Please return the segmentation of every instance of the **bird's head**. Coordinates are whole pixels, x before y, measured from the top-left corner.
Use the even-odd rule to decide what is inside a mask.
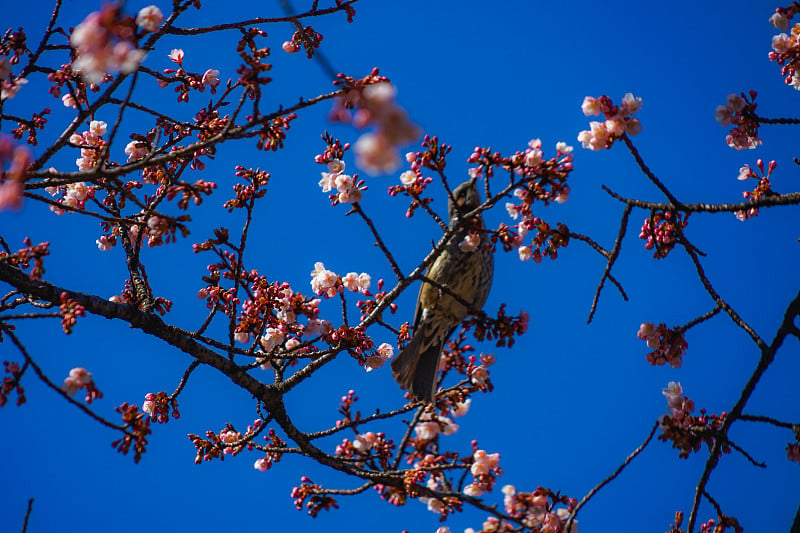
[[[453,196],[448,202],[448,212],[451,223],[462,215],[473,210],[481,204],[481,200],[477,188],[477,178],[473,178],[456,187],[453,191]]]

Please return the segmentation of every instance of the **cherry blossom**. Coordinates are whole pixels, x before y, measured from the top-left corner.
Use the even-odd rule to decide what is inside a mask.
[[[137,15],[135,21],[138,26],[145,31],[150,32],[156,32],[164,19],[163,13],[161,11],[156,5],[151,5],[141,9]]]
[[[579,132],[578,139],[584,148],[596,151],[610,148],[615,140],[620,138],[624,135],[636,135],[642,131],[642,125],[638,118],[631,116],[641,109],[642,101],[641,97],[636,97],[631,93],[626,93],[619,106],[613,104],[608,96],[596,97],[586,96],[580,108],[586,116],[604,115],[605,121],[593,121],[589,123],[590,129]]]
[[[387,343],[382,343],[377,349],[376,355],[368,357],[365,363],[365,370],[368,372],[381,367],[386,362],[394,356],[394,347]]]
[[[310,283],[313,292],[318,295],[324,295],[327,297],[334,297],[342,288],[339,277],[333,272],[324,268],[324,263],[317,262],[314,269],[311,273],[312,279]]]
[[[74,29],[70,37],[70,43],[79,57],[73,62],[73,69],[79,72],[87,83],[100,83],[106,74],[114,72],[118,70],[126,74],[135,71],[145,56],[145,51],[135,48],[129,38],[120,38],[126,32],[117,26],[119,15],[120,6],[108,5],[101,11],[91,13]]]

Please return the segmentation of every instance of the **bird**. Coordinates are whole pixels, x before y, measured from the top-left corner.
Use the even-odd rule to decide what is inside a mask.
[[[415,311],[412,338],[391,364],[393,376],[402,388],[408,390],[413,398],[430,403],[434,400],[441,353],[444,345],[459,323],[471,313],[482,308],[489,294],[494,270],[494,255],[480,214],[462,222],[462,217],[479,206],[481,202],[476,183],[478,178],[473,178],[456,187],[448,201],[449,230],[456,230],[442,252],[427,270],[426,277],[447,288],[466,302],[471,304],[469,308],[448,293],[429,283],[423,282],[420,288]],[[471,232],[477,232],[480,237],[480,244],[472,251],[460,245]]]

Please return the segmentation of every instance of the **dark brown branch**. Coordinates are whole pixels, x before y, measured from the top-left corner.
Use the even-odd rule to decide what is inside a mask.
[[[695,266],[697,274],[706,290],[718,306],[726,312],[730,316],[734,323],[747,332],[760,349],[765,350],[767,346],[750,325],[745,322],[738,314],[716,291],[707,277],[699,260],[696,250],[690,246],[684,246],[685,249],[691,258]]]
[[[767,467],[766,463],[757,461],[745,450],[739,446],[729,439],[727,439],[727,443],[734,449],[740,453],[752,464],[757,467],[761,468],[765,468]]]
[[[673,207],[674,208],[682,205],[660,180],[655,175],[646,164],[638,151],[626,133],[621,137],[632,154],[643,173],[649,178],[651,182],[655,184],[668,199]]]
[[[761,124],[782,124],[787,125],[796,124],[800,124],[800,119],[796,118],[768,118],[756,116],[755,119]]]
[[[711,504],[715,509],[719,518],[725,516],[722,510],[720,505],[708,492],[704,490],[702,494]]]
[[[755,415],[743,414],[739,416],[739,420],[747,421],[767,423],[779,427],[794,430],[799,424],[793,424],[788,422],[784,422],[767,416]]]
[[[262,24],[268,24],[282,22],[287,22],[291,23],[297,19],[305,18],[333,13],[340,11],[345,7],[355,3],[359,0],[348,0],[339,6],[311,11],[306,13],[282,17],[276,17],[268,18],[258,17],[238,22],[215,25],[210,27],[192,28],[185,28],[171,27],[166,33],[177,35],[198,35],[220,31],[234,29],[242,29],[251,26]]]
[[[778,329],[772,342],[768,347],[762,342],[758,344],[761,349],[761,356],[757,365],[743,389],[738,400],[728,412],[728,415],[719,431],[719,435],[726,435],[730,427],[735,420],[739,419],[743,409],[761,378],[773,361],[776,353],[783,343],[793,326],[793,322],[800,314],[800,293],[798,293],[787,308],[782,323]],[[718,438],[714,443],[697,486],[689,519],[687,532],[692,533],[700,503],[700,498],[705,489],[711,474],[718,462],[722,449],[722,445],[725,440]]]
[[[722,309],[720,305],[716,305],[715,308],[701,316],[694,319],[685,325],[677,328],[684,332],[697,325],[717,315]]]
[[[589,237],[588,236],[572,232],[569,232],[568,235],[570,238],[578,240],[586,243],[595,250],[602,255],[607,259],[610,257],[610,252],[606,250],[596,242]]]
[[[784,194],[776,196],[764,196],[757,200],[745,202],[737,203],[708,204],[704,203],[672,205],[674,204],[651,202],[626,198],[614,192],[604,185],[602,187],[609,195],[618,200],[631,206],[649,210],[665,210],[663,211],[678,209],[683,212],[718,213],[734,213],[738,211],[745,211],[752,208],[771,207],[800,204],[800,192]]]
[[[373,222],[365,213],[359,202],[352,205],[352,210],[359,214],[368,226],[376,240],[375,244],[380,248],[389,262],[392,269],[398,281],[401,281],[404,277],[400,268],[399,267],[392,254],[388,249],[379,234]]]
[[[308,433],[308,438],[312,440],[328,436],[336,433],[345,429],[356,427],[360,425],[368,423],[372,421],[391,418],[410,411],[414,409],[416,405],[408,404],[401,408],[384,413],[376,413],[370,416],[332,427],[328,429],[319,431],[318,432]]]
[[[627,301],[627,296],[619,283],[611,277],[610,271],[619,254],[623,239],[626,233],[629,217],[633,207],[626,205],[620,222],[620,226],[613,249],[608,256],[608,260],[604,269],[603,274],[595,292],[587,322],[590,323],[596,311],[600,295],[606,279],[610,279],[615,283],[622,294],[623,298]]]
[[[21,531],[22,533],[26,533],[30,516],[32,512],[32,508],[34,500],[33,498],[29,498],[26,511],[24,518],[23,525]]]
[[[188,381],[189,378],[192,373],[200,364],[198,360],[193,360],[190,364],[186,371],[184,373],[178,385],[173,393],[169,396],[169,400],[175,400],[182,391]]]

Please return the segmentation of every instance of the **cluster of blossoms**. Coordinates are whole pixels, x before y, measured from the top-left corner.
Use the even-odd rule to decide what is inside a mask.
[[[570,523],[570,528],[565,529],[569,518],[577,505],[577,500],[558,494],[547,488],[539,487],[534,491],[529,493],[517,491],[513,485],[505,485],[502,489],[504,496],[504,503],[505,511],[510,515],[521,520],[524,526],[532,529],[541,533],[578,533],[578,522],[574,520]],[[483,531],[503,531],[499,529],[488,529],[484,523]],[[560,505],[566,506],[556,508]]]
[[[344,439],[343,444],[337,446],[335,452],[337,456],[351,457],[354,452],[361,455],[367,455],[372,448],[378,443],[380,435],[373,432],[368,432],[363,434],[359,434],[351,441]]]
[[[382,343],[377,349],[375,354],[368,357],[364,365],[367,372],[374,370],[383,366],[387,361],[393,357],[394,353],[394,347],[387,343]]]
[[[731,125],[735,126],[725,138],[728,146],[737,150],[748,149],[753,149],[762,144],[762,140],[758,136],[759,123],[755,111],[757,106],[755,99],[757,95],[756,91],[750,90],[748,94],[743,93],[739,95],[733,94],[728,95],[726,104],[717,106],[715,113],[715,119],[723,126]]]
[[[726,419],[726,412],[719,415],[707,414],[703,408],[696,417],[691,414],[695,408],[694,402],[684,394],[680,383],[670,382],[667,388],[663,389],[662,394],[667,400],[667,407],[668,415],[662,415],[658,420],[663,433],[658,438],[662,441],[672,441],[672,447],[680,450],[679,457],[686,458],[693,452],[697,452],[704,442],[710,451]],[[731,448],[728,442],[722,441],[721,448],[724,453],[730,453]]]
[[[397,169],[399,157],[398,147],[414,142],[419,137],[419,128],[411,122],[404,110],[395,103],[396,88],[388,82],[382,82],[365,88],[361,94],[363,104],[354,117],[355,127],[365,127],[374,123],[377,127],[375,132],[362,134],[354,145],[358,165],[370,174],[389,173]]]
[[[352,176],[344,174],[345,164],[341,159],[334,159],[327,162],[327,166],[328,172],[321,172],[322,177],[319,184],[323,192],[329,192],[335,189],[337,193],[329,195],[333,206],[339,203],[356,203],[361,201],[362,197],[362,191],[366,189],[363,180],[358,180],[357,174]]]
[[[439,173],[446,167],[446,155],[451,151],[451,147],[439,141],[438,137],[425,135],[422,144],[424,150],[417,152],[412,151],[405,154],[405,159],[410,165],[410,170],[402,172],[399,178],[401,185],[390,186],[388,190],[389,196],[396,196],[402,194],[412,199],[406,213],[406,218],[412,218],[417,208],[422,207],[427,210],[433,198],[423,196],[426,187],[433,182],[433,178],[423,176],[423,167]]]
[[[285,333],[282,327],[267,327],[261,337],[259,343],[264,351],[268,353],[278,346],[283,346],[287,352],[288,352],[298,347],[302,343],[296,338],[285,339]],[[269,366],[261,368],[265,369]]]
[[[203,74],[189,73],[183,68],[184,52],[182,49],[172,49],[168,56],[170,60],[178,65],[178,69],[164,69],[164,74],[173,77],[167,78],[159,78],[158,85],[162,88],[167,87],[170,83],[177,82],[175,92],[179,94],[178,98],[178,102],[189,102],[189,91],[193,89],[203,93],[208,86],[212,94],[216,94],[216,88],[220,83],[219,74],[219,70],[210,68],[206,70]]]
[[[151,418],[159,423],[167,423],[170,418],[170,408],[172,411],[172,418],[176,419],[180,418],[180,414],[178,410],[178,403],[176,398],[171,398],[163,391],[156,394],[152,393],[147,393],[141,409],[144,413],[148,414]]]
[[[789,31],[789,33],[781,33],[772,37],[772,50],[769,54],[769,59],[782,66],[781,73],[786,84],[800,91],[800,24],[796,24],[790,29],[790,19],[800,11],[800,6],[797,2],[785,8],[777,8],[775,13],[769,18],[772,24],[777,30]]]
[[[14,98],[23,85],[27,84],[28,80],[24,78],[12,76],[11,67],[12,61],[5,57],[0,57],[0,101]]]
[[[341,444],[336,447],[335,454],[338,457],[348,461],[354,461],[356,465],[363,466],[365,460],[369,460],[373,464],[378,463],[384,468],[391,468],[390,463],[395,445],[391,440],[387,440],[384,433],[375,433],[370,431],[365,433],[357,434],[352,441],[345,438]]]
[[[506,251],[517,249],[521,261],[526,261],[532,259],[538,263],[546,256],[555,259],[558,254],[558,249],[567,245],[569,241],[569,232],[566,226],[559,223],[555,229],[533,214],[533,203],[540,200],[547,206],[550,202],[563,203],[569,199],[570,189],[566,182],[569,174],[573,169],[573,147],[564,142],[556,142],[556,155],[548,160],[544,158],[541,139],[532,139],[524,151],[518,151],[507,158],[484,148],[476,147],[467,162],[479,165],[468,170],[471,177],[493,176],[495,166],[511,172],[520,177],[522,186],[513,192],[519,203],[507,202],[505,206],[510,218],[521,221],[510,228],[503,223],[492,238],[493,242],[500,241]],[[532,236],[530,244],[523,244],[529,235]]]
[[[268,435],[263,438],[269,443],[266,447],[267,449],[265,456],[255,461],[254,468],[259,471],[264,472],[281,459],[283,454],[280,450],[286,447],[286,442],[277,435],[275,431],[271,428]]]
[[[257,418],[252,425],[248,425],[244,436],[229,423],[218,433],[211,431],[206,431],[206,440],[194,434],[187,435],[197,450],[195,460],[196,465],[217,458],[224,460],[224,455],[230,455],[235,456],[245,450],[253,450],[252,438],[263,429],[263,421]]]
[[[70,370],[69,374],[62,384],[62,389],[67,395],[74,396],[80,389],[86,389],[86,393],[85,402],[90,403],[95,399],[99,399],[104,396],[97,388],[92,378],[92,373],[88,372],[85,368],[78,367]]]
[[[298,487],[294,487],[291,493],[291,497],[295,498],[294,503],[297,509],[299,510],[305,507],[311,517],[316,517],[320,511],[338,508],[338,504],[333,497],[325,493],[320,485],[314,483],[311,479],[306,476],[301,476],[301,485]]]
[[[167,218],[156,215],[151,215],[143,225],[133,224],[128,227],[127,233],[131,243],[137,243],[141,232],[142,238],[146,237],[146,241],[149,247],[154,247],[163,245],[165,235],[168,242],[174,232],[175,228],[172,222]],[[108,251],[117,244],[117,236],[121,235],[122,230],[119,226],[115,226],[111,235],[101,235],[96,241],[99,251]]]
[[[306,298],[303,294],[293,291],[289,284],[276,282],[270,283],[262,276],[256,276],[251,283],[250,291],[251,297],[242,302],[240,315],[234,337],[237,342],[248,343],[252,337],[258,338],[262,351],[258,361],[264,370],[271,368],[269,354],[277,350],[284,354],[291,352],[298,355],[313,350],[308,346],[303,346],[300,337],[329,333],[332,329],[329,322],[318,318],[320,298]],[[213,285],[203,291],[212,306],[221,300],[230,303],[231,293]],[[309,320],[305,326],[298,322],[298,316],[304,316]]]
[[[21,379],[24,371],[17,362],[3,361],[4,371],[8,375],[3,377],[2,383],[0,383],[0,407],[4,407],[8,403],[8,398],[14,391],[17,395],[16,406],[22,405],[27,401],[24,389],[21,385]]]
[[[324,37],[310,26],[306,26],[300,30],[295,31],[291,39],[282,43],[282,48],[284,52],[291,54],[299,52],[305,46],[308,58],[313,57],[314,52],[320,45]]]
[[[31,157],[30,151],[27,147],[16,144],[10,136],[0,134],[0,169],[5,169],[5,181],[0,182],[0,210],[7,208],[17,208],[21,206],[25,177]]]
[[[511,347],[515,344],[514,336],[524,334],[527,330],[530,319],[529,314],[523,310],[516,316],[505,314],[505,304],[501,304],[496,317],[469,317],[463,323],[464,328],[475,327],[474,335],[480,342],[485,339],[492,340],[496,340],[496,346],[501,347],[506,346]],[[491,354],[481,354],[481,361],[488,366],[494,363],[495,357]]]
[[[139,412],[138,406],[128,404],[129,403],[125,402],[115,408],[115,411],[120,414],[124,426],[125,434],[122,438],[112,442],[112,447],[116,449],[121,453],[126,454],[133,448],[134,452],[134,461],[137,465],[146,449],[147,441],[147,437],[151,434],[150,423],[150,418]]]
[[[642,323],[637,334],[638,339],[645,340],[649,349],[650,347],[653,351],[647,355],[647,360],[651,365],[658,366],[668,363],[673,368],[679,368],[682,364],[682,358],[685,353],[688,344],[684,337],[684,331],[679,328],[673,330],[668,328],[662,323],[656,327],[653,323]]]
[[[700,528],[700,533],[723,533],[730,528],[736,533],[744,533],[744,530],[735,517],[718,514],[718,522],[712,518],[699,524]],[[674,521],[670,528],[666,533],[686,533],[686,530],[681,529],[685,514],[681,511],[676,511]]]
[[[427,411],[422,416],[419,423],[414,428],[417,439],[424,441],[430,441],[437,437],[439,434],[450,435],[458,431],[459,426],[453,422],[450,418],[438,415],[434,417]]]
[[[344,85],[349,89],[333,110],[332,118],[344,122],[351,122],[357,128],[375,127],[374,131],[362,134],[354,145],[357,159],[357,165],[371,175],[394,172],[400,165],[399,147],[414,142],[420,135],[419,129],[408,117],[407,113],[395,102],[396,88],[384,77],[378,75],[378,70],[374,69],[370,75],[360,80],[354,79],[340,74],[335,84]],[[357,109],[351,117],[350,109]]]
[[[770,176],[776,166],[775,160],[769,162],[765,171],[763,160],[757,159],[756,166],[760,174],[748,165],[741,166],[737,180],[744,181],[750,179],[754,179],[759,182],[752,191],[743,191],[743,197],[753,202],[765,197],[778,195],[777,193],[771,190]],[[759,211],[757,207],[753,207],[747,210],[738,211],[733,214],[741,221],[757,216]]]
[[[76,160],[76,164],[79,170],[85,172],[90,171],[96,168],[100,162],[100,158],[103,154],[104,149],[107,144],[103,137],[107,131],[107,123],[103,121],[92,120],[87,131],[80,133],[74,133],[70,138],[70,144],[81,149],[81,157]]]
[[[439,492],[452,490],[452,482],[445,477],[440,469],[448,461],[448,457],[455,459],[458,455],[449,453],[442,455],[428,453],[421,456],[417,454],[420,460],[414,462],[414,470],[407,474],[405,480],[406,485],[420,483],[430,472],[430,475],[425,483],[425,487],[432,491]],[[463,504],[459,498],[451,496],[437,497],[419,496],[419,502],[427,506],[428,511],[439,515],[440,521],[444,521],[449,514],[462,509]],[[382,496],[395,505],[401,504],[402,500],[397,499],[390,493],[384,492]]]
[[[65,334],[70,334],[77,321],[77,317],[85,315],[85,308],[83,306],[73,299],[69,298],[67,292],[63,291],[60,295],[60,299],[61,303],[59,307],[59,312],[62,318],[61,325]]]
[[[688,224],[688,213],[684,219],[681,213],[670,211],[657,211],[644,221],[640,231],[639,238],[646,240],[645,249],[650,250],[655,249],[653,257],[658,259],[667,257],[667,256],[682,237],[683,231]]]
[[[77,54],[72,66],[73,70],[78,71],[86,83],[100,83],[108,73],[118,71],[127,74],[136,70],[145,55],[144,51],[137,48],[135,44],[137,40],[135,24],[133,18],[122,16],[120,4],[108,4],[100,11],[91,13],[74,29],[70,38],[70,44]]]
[[[490,491],[496,482],[496,476],[502,475],[502,470],[499,466],[500,457],[499,453],[489,454],[483,450],[479,449],[474,451],[472,458],[473,462],[470,468],[470,471],[474,479],[472,483],[466,485],[463,490],[465,495],[476,497]]]
[[[317,262],[314,269],[311,273],[312,279],[310,283],[313,292],[318,295],[323,295],[328,298],[333,297],[345,289],[364,294],[369,295],[369,288],[371,284],[371,276],[366,273],[358,274],[354,272],[349,273],[341,278],[333,272],[325,268],[323,263]]]
[[[625,135],[636,135],[642,131],[642,125],[638,118],[631,116],[641,108],[643,100],[639,97],[634,97],[631,93],[627,93],[619,106],[613,104],[611,99],[604,95],[597,98],[589,96],[585,97],[581,107],[585,116],[594,116],[603,114],[605,121],[590,121],[590,129],[579,132],[578,139],[584,148],[596,151],[610,148],[614,141]]]
[[[50,255],[49,245],[51,244],[47,242],[34,245],[29,237],[25,237],[23,240],[25,247],[21,248],[15,252],[11,253],[4,250],[0,251],[0,260],[4,263],[18,268],[24,271],[30,269],[29,276],[32,280],[41,280],[44,272],[44,257]],[[30,268],[32,263],[34,268]]]

